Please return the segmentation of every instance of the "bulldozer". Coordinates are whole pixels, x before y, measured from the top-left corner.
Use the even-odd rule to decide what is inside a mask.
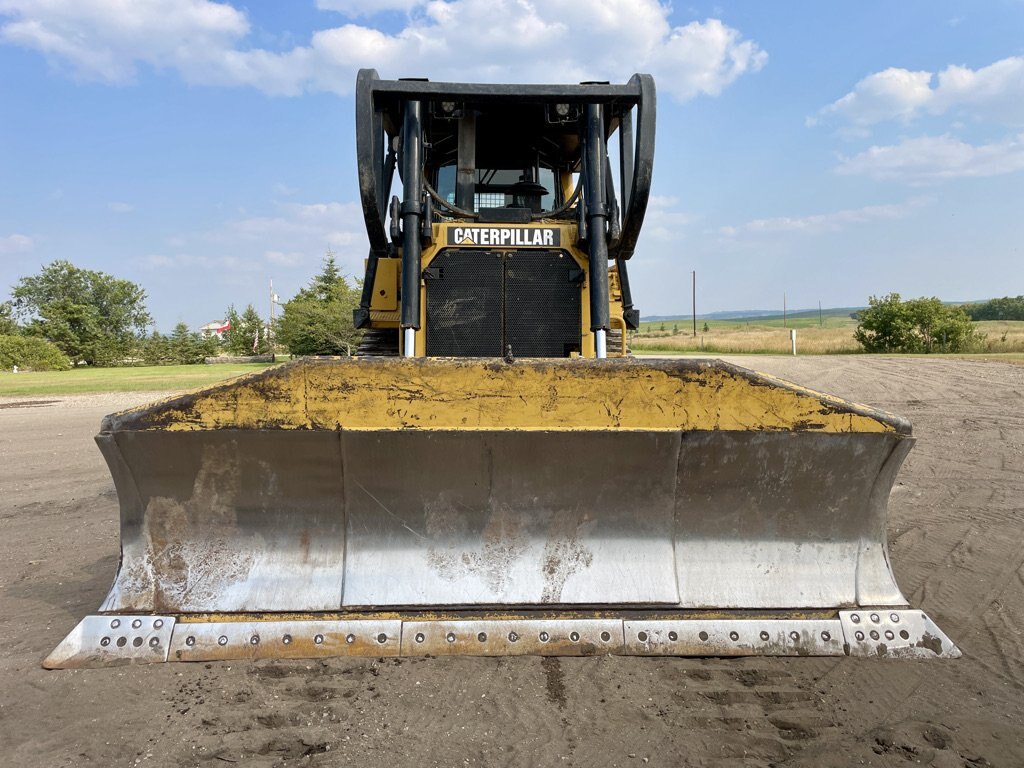
[[[629,354],[629,333],[640,325],[628,275],[650,195],[655,142],[656,93],[652,76],[637,73],[624,84],[504,85],[380,79],[374,70],[361,70],[355,88],[358,179],[369,249],[355,325],[365,330],[357,356],[349,358],[305,358],[105,418],[96,439],[112,475],[120,505],[121,558],[112,588],[96,614],[84,617],[43,663],[50,669],[153,662],[341,656],[512,655],[823,656],[953,659],[960,651],[926,614],[911,607],[895,582],[886,542],[887,504],[895,476],[914,442],[909,421],[718,360],[701,358],[639,359]]]

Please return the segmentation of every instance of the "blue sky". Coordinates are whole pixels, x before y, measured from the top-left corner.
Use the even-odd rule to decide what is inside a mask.
[[[698,311],[781,307],[785,292],[789,308],[862,305],[871,294],[937,295],[947,301],[1024,294],[1024,0],[985,2],[734,3],[661,5],[654,0],[308,0],[236,3],[203,0],[0,0],[0,301],[18,279],[59,258],[141,283],[160,331],[182,320],[193,327],[220,317],[227,306],[253,303],[266,315],[269,280],[284,300],[309,281],[329,246],[349,274],[359,274],[366,251],[355,184],[352,86],[357,68],[372,65],[384,76],[507,82],[625,81],[635,70],[654,73],[660,93],[653,207],[630,271],[637,302],[645,315],[689,312],[690,270],[698,271]]]

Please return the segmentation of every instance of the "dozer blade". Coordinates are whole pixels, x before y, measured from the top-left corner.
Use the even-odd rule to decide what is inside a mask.
[[[429,654],[839,655],[930,658],[959,656],[956,646],[921,612],[910,608],[894,580],[886,549],[886,507],[893,480],[914,439],[906,420],[718,361],[478,361],[427,359],[302,360],[105,419],[97,441],[111,469],[121,505],[121,561],[114,585],[97,615],[86,617],[43,664],[51,668],[172,660]]]

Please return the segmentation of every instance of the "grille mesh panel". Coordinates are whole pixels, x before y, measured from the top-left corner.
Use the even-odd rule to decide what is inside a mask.
[[[571,279],[579,271],[571,257],[559,251],[521,251],[506,253],[490,251],[448,249],[433,260],[426,274],[427,354],[432,356],[501,357],[509,344],[517,357],[565,357],[581,347],[581,287]]]
[[[505,344],[511,346],[515,357],[567,357],[571,351],[580,352],[581,336],[581,291],[579,283],[570,281],[570,271],[579,272],[576,264],[570,256],[556,251],[520,251],[509,254],[505,261]]]
[[[479,250],[445,250],[432,262],[426,278],[426,354],[433,356],[485,357],[501,357],[504,348],[502,344],[503,260],[499,253]]]

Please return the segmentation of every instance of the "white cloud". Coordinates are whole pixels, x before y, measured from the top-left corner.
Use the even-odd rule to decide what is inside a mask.
[[[873,146],[855,156],[843,159],[836,171],[846,175],[866,175],[879,180],[895,180],[918,184],[965,177],[990,177],[1024,170],[1024,133],[999,142],[983,145],[972,145],[949,135],[933,137],[929,136],[906,139],[895,145]]]
[[[746,236],[785,234],[816,235],[829,232],[839,232],[851,226],[865,224],[881,220],[890,220],[904,218],[914,211],[930,202],[927,198],[916,198],[903,203],[867,206],[799,217],[781,217],[753,220],[740,225],[721,227],[719,233],[723,236],[730,239]]]
[[[195,273],[200,271],[211,272],[223,276],[235,273],[261,273],[264,269],[264,263],[259,259],[252,259],[237,255],[225,253],[216,255],[209,255],[183,252],[170,255],[162,254],[150,254],[143,259],[144,264],[153,269],[182,270]]]
[[[79,77],[116,82],[130,81],[139,65],[176,68],[189,83],[215,85],[248,85],[273,95],[296,95],[308,90],[351,92],[357,67],[381,65],[383,77],[422,75],[437,79],[497,81],[566,82],[590,79],[621,80],[635,71],[650,71],[658,77],[661,89],[684,101],[700,94],[717,95],[740,76],[763,68],[768,54],[716,18],[674,27],[669,22],[670,7],[655,0],[407,0],[386,0],[372,9],[411,10],[406,27],[392,34],[370,26],[351,23],[315,32],[309,43],[280,53],[243,45],[250,29],[245,13],[226,3],[203,0],[0,0],[0,13],[9,18],[0,28],[0,39],[42,52],[54,63],[67,66]],[[354,16],[372,8],[368,0],[321,0],[318,6]]]
[[[813,125],[822,118],[839,117],[855,126],[865,127],[889,120],[909,121],[925,114],[940,115],[951,111],[966,110],[978,117],[1015,125],[1024,124],[1024,56],[1012,56],[975,70],[964,66],[952,65],[938,73],[891,68],[870,75],[859,82],[853,90],[820,111],[817,117],[810,118],[808,122]]]
[[[274,269],[277,274],[305,266],[319,264],[329,247],[337,252],[338,265],[348,274],[360,274],[367,249],[361,206],[350,203],[329,202],[308,204],[278,203],[273,215],[242,217],[225,221],[213,230],[189,235],[178,235],[168,242],[175,252],[151,254],[145,260],[146,265],[155,269],[189,269],[224,273],[229,270],[252,273]]]
[[[215,241],[257,241],[268,246],[270,250],[281,253],[294,252],[299,244],[314,248],[320,256],[327,247],[345,247],[365,239],[365,228],[361,206],[353,203],[328,202],[308,204],[288,203],[278,205],[278,215],[250,217],[228,221],[221,230],[210,235]]]
[[[321,10],[336,11],[350,17],[367,16],[386,11],[409,11],[418,4],[418,0],[316,0],[316,7]]]
[[[643,233],[643,242],[652,241],[677,243],[680,235],[684,229],[695,221],[696,217],[692,214],[677,209],[678,199],[672,196],[650,195],[644,222]]]
[[[134,205],[123,202],[110,202],[107,207],[112,213],[122,214],[129,213],[135,210]]]
[[[143,260],[146,265],[153,268],[175,268],[178,264],[177,259],[161,254],[151,254],[146,256]]]
[[[912,72],[904,69],[890,68],[869,76],[860,81],[852,91],[820,111],[822,115],[837,114],[858,125],[869,125],[889,119],[909,120],[934,97],[930,85],[932,73],[925,71]]]
[[[0,237],[0,254],[11,254],[31,251],[35,244],[33,238],[29,236],[15,233],[7,236]]]
[[[80,77],[124,83],[133,77],[137,63],[147,63],[157,68],[168,66],[189,68],[208,60],[248,33],[249,26],[244,14],[229,5],[208,0],[0,0],[0,13],[10,18],[0,28],[0,38],[14,44],[39,50],[53,62],[68,65]]]
[[[296,266],[306,261],[306,254],[295,251],[291,252],[273,251],[267,251],[264,256],[268,263],[277,264],[288,267]]]

